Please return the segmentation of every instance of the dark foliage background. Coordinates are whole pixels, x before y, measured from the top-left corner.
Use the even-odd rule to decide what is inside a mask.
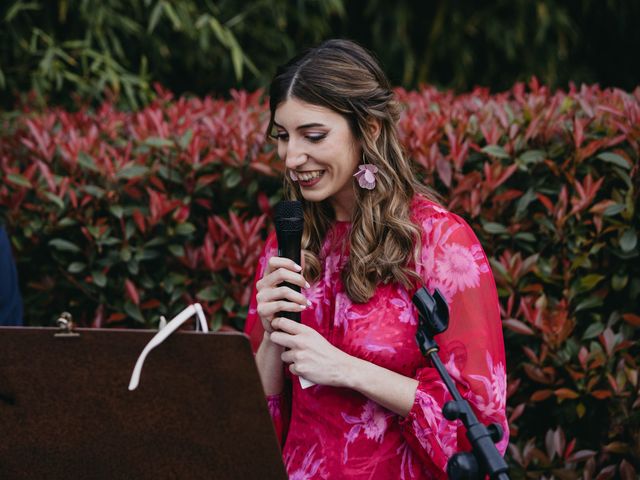
[[[230,88],[254,89],[265,86],[278,65],[302,49],[330,37],[353,38],[377,53],[394,84],[412,89],[423,83],[465,92],[477,85],[489,86],[493,91],[507,90],[518,80],[527,80],[534,74],[549,86],[566,88],[570,81],[633,89],[640,77],[640,62],[634,60],[640,50],[640,29],[635,27],[640,14],[640,2],[633,0],[539,0],[449,1],[395,0],[257,0],[249,2],[200,0],[52,0],[7,0],[0,5],[0,105],[11,109],[18,95],[33,89],[44,103],[72,106],[74,95],[99,102],[107,89],[124,95],[117,97],[132,109],[153,99],[153,82],[158,82],[175,93],[216,94],[226,95]]]
[[[491,262],[500,297],[508,363],[508,413],[512,436],[509,452],[513,478],[635,479],[640,468],[640,404],[638,375],[640,304],[640,202],[640,87],[631,93],[585,86],[555,93],[532,79],[527,89],[521,82],[504,94],[492,95],[480,88],[462,96],[429,88],[396,92],[406,108],[400,122],[403,143],[424,181],[445,195],[448,208],[464,216],[477,232]],[[264,139],[268,108],[260,93],[234,92],[231,100],[177,97],[159,89],[154,102],[133,113],[106,101],[93,111],[79,104],[72,109],[25,110],[2,118],[0,126],[0,221],[6,220],[18,263],[28,325],[50,325],[60,312],[69,310],[79,324],[97,327],[156,327],[160,315],[173,316],[195,299],[203,304],[213,327],[242,328],[256,264],[269,225],[271,207],[280,197],[280,168],[273,146]]]

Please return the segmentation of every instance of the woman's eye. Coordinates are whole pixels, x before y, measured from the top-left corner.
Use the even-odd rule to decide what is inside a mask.
[[[288,138],[288,134],[283,132],[278,132],[271,134],[271,137],[276,140],[280,141],[281,140],[286,141]]]
[[[326,136],[326,134],[322,133],[324,134],[310,134],[306,135],[306,137],[309,141],[313,142],[317,142],[325,138]]]

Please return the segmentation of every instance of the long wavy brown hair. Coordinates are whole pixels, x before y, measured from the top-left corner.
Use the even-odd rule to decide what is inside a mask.
[[[346,292],[352,301],[360,303],[368,301],[373,295],[377,284],[397,281],[408,289],[418,277],[413,268],[420,248],[420,229],[410,220],[410,205],[415,194],[419,193],[434,201],[436,197],[428,188],[417,180],[398,139],[397,125],[400,109],[388,80],[373,55],[354,42],[346,40],[329,40],[295,57],[279,68],[270,86],[270,104],[271,118],[267,133],[272,134],[275,110],[283,102],[291,98],[333,110],[346,119],[357,142],[361,145],[366,162],[378,167],[377,182],[373,191],[357,187],[355,178],[353,187],[357,206],[354,210],[350,238],[350,256],[342,274]],[[303,203],[305,224],[302,240],[305,263],[305,277],[315,281],[321,274],[319,254],[325,235],[336,217],[329,202],[305,202],[298,187],[285,173],[285,195],[290,199],[297,199]],[[371,127],[372,118],[380,123],[380,130],[376,139]]]

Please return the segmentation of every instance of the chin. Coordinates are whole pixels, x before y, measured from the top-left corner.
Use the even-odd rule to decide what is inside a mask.
[[[319,191],[315,191],[300,189],[302,197],[307,201],[312,202],[319,202],[323,201],[327,199],[326,193]]]

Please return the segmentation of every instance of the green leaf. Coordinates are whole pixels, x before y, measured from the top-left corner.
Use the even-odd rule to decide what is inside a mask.
[[[78,273],[82,271],[86,268],[87,264],[80,262],[72,262],[67,269],[70,273]]]
[[[127,301],[124,306],[124,310],[126,314],[137,321],[141,323],[145,322],[144,318],[138,306],[134,305],[131,301]]]
[[[611,283],[613,290],[618,291],[619,291],[625,288],[628,283],[629,277],[628,275],[624,275],[614,274],[612,277]]]
[[[49,241],[48,244],[49,245],[57,249],[57,250],[77,253],[82,250],[77,246],[71,242],[60,238],[56,238]]]
[[[149,137],[143,141],[144,144],[150,147],[157,148],[161,148],[170,147],[174,145],[172,141],[164,138],[158,137]]]
[[[229,168],[224,171],[223,176],[224,181],[225,185],[229,188],[233,188],[239,184],[241,180],[240,172],[236,169]]]
[[[169,251],[175,256],[178,257],[182,257],[185,255],[185,251],[183,246],[181,245],[177,245],[173,244],[168,246]]]
[[[92,185],[86,185],[82,187],[85,191],[87,193],[91,195],[96,198],[100,199],[104,196],[105,192],[105,190],[99,187]]]
[[[212,285],[201,290],[197,292],[196,297],[201,300],[206,301],[211,301],[211,302],[219,300],[224,293],[223,289],[217,285]]]
[[[176,234],[181,235],[187,236],[191,234],[196,231],[196,227],[192,224],[188,222],[178,224],[175,230]]]
[[[148,249],[143,249],[138,251],[135,256],[136,260],[141,261],[151,260],[160,257],[160,253],[156,250],[150,249],[146,248]]]
[[[536,194],[531,187],[519,198],[517,205],[515,215],[517,219],[521,219],[527,208],[532,201],[536,200]]]
[[[64,210],[64,203],[62,199],[58,196],[55,194],[51,192],[44,192],[44,196],[57,206],[59,210]]]
[[[598,323],[593,323],[587,328],[582,337],[583,341],[584,340],[597,337],[601,333],[605,330],[605,325],[601,323],[597,322]]]
[[[67,217],[65,217],[60,220],[57,225],[60,228],[66,228],[68,227],[77,225],[77,220]]]
[[[131,249],[127,247],[124,247],[120,252],[120,257],[123,262],[128,262],[132,257]]]
[[[630,252],[636,247],[638,239],[638,235],[634,228],[631,227],[625,231],[622,235],[620,239],[620,246],[623,252]]]
[[[22,11],[31,10],[39,10],[43,7],[37,3],[39,2],[30,2],[26,3],[22,1],[16,1],[8,10],[5,16],[6,23],[11,23],[14,18]]]
[[[8,181],[15,184],[23,187],[30,188],[32,187],[31,182],[25,177],[19,174],[13,173],[9,173],[6,177]]]
[[[139,263],[135,258],[130,260],[127,264],[127,268],[130,274],[134,275],[138,275],[139,273]]]
[[[116,177],[119,178],[130,179],[143,176],[149,172],[149,168],[147,166],[134,164],[133,165],[129,165],[125,167],[121,170],[116,173]]]
[[[81,151],[78,155],[78,163],[84,168],[96,172],[100,171],[99,170],[92,157],[85,152]]]
[[[182,24],[171,4],[168,2],[163,1],[162,3],[165,12],[171,21],[173,25],[174,30],[178,31],[182,30]]]
[[[110,211],[116,218],[121,219],[123,216],[124,210],[122,206],[118,205],[114,205],[109,208]]]
[[[490,263],[493,270],[509,281],[512,281],[511,277],[503,264],[498,260],[494,258],[490,258]]]
[[[229,313],[233,311],[236,304],[232,297],[228,296],[224,300],[223,304],[223,308],[226,312],[230,312]]]
[[[181,149],[186,150],[191,142],[191,140],[193,135],[193,131],[189,128],[181,137],[178,142],[179,145]]]
[[[627,170],[631,170],[631,167],[624,157],[620,155],[610,152],[604,152],[597,155],[597,158],[606,162],[614,164]]]
[[[162,6],[163,6],[162,2],[158,2],[153,9],[150,16],[149,20],[149,24],[147,30],[148,33],[152,33],[154,30],[159,20],[162,13]]]
[[[493,234],[499,234],[508,233],[507,228],[503,225],[498,223],[492,222],[487,222],[483,224],[483,229],[487,232]]]
[[[481,151],[489,155],[493,156],[497,158],[509,159],[510,155],[500,146],[496,145],[488,145],[483,147]]]
[[[625,210],[625,205],[621,204],[613,204],[606,208],[603,213],[604,216],[613,216],[618,214]]]
[[[594,296],[591,296],[586,299],[580,302],[576,307],[574,311],[576,313],[582,310],[585,310],[601,306],[603,302],[602,298]]]
[[[538,163],[542,161],[546,158],[546,153],[541,150],[530,150],[520,154],[518,158],[525,164],[531,164]]]
[[[583,290],[583,291],[592,290],[596,285],[602,281],[605,277],[604,275],[594,274],[590,274],[580,279],[579,283]]]
[[[107,279],[106,275],[102,272],[97,270],[93,271],[92,272],[92,276],[94,284],[101,288],[105,287],[107,283]]]
[[[167,241],[166,237],[160,236],[156,236],[144,244],[145,247],[153,247],[161,245],[164,245]]]
[[[522,240],[528,242],[533,242],[537,241],[535,235],[529,232],[519,232],[514,235],[514,238],[518,240]]]

